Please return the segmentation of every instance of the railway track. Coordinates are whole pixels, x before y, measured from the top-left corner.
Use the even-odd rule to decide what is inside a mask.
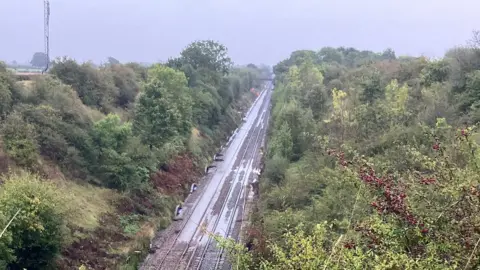
[[[230,186],[229,194],[230,194],[236,191],[236,196],[231,198],[234,200],[234,204],[231,208],[233,213],[229,214],[227,209],[230,202],[226,200],[221,209],[221,214],[217,216],[212,232],[216,234],[220,234],[223,237],[229,237],[231,233],[234,220],[237,218],[240,211],[239,204],[242,203],[242,210],[245,204],[241,201],[241,197],[246,198],[247,194],[248,180],[254,168],[254,159],[260,147],[263,131],[263,127],[258,126],[253,128],[253,130],[241,159],[241,164],[248,163],[243,167],[247,170],[242,175],[240,170],[237,170],[233,181],[238,183],[241,190],[235,190],[235,185]],[[219,269],[223,263],[224,256],[223,249],[217,250],[214,242],[212,238],[208,237],[206,245],[197,245],[193,251],[186,268],[181,269],[205,269],[204,264],[205,260],[207,260],[206,269]],[[227,217],[227,228],[219,228],[218,224],[223,217]],[[198,248],[202,248],[199,254],[195,253]],[[261,110],[265,108],[265,102],[261,109]],[[256,122],[264,120],[260,118]],[[231,197],[228,195],[227,199]],[[210,256],[207,256],[208,252]]]
[[[211,238],[203,232],[203,229],[225,236],[229,236],[234,224],[235,219],[239,212],[238,206],[242,203],[241,199],[243,193],[243,208],[245,205],[245,201],[248,179],[251,175],[255,158],[265,133],[264,118],[265,113],[261,110],[268,110],[270,91],[268,86],[255,101],[247,116],[247,121],[231,141],[229,147],[223,150],[226,162],[219,165],[208,182],[201,190],[197,190],[200,195],[184,207],[186,215],[181,223],[177,224],[174,235],[166,238],[160,249],[156,253],[149,256],[144,264],[140,269],[148,270],[171,269],[216,269],[223,261],[223,250],[217,250]],[[213,262],[210,257],[205,255],[211,255],[215,257]],[[222,200],[222,195],[227,197]],[[236,167],[236,171],[231,169]]]

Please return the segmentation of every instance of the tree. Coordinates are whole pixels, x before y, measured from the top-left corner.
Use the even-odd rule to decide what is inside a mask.
[[[291,132],[292,132],[287,122],[283,122],[283,123],[278,130],[278,132],[272,137],[269,148],[270,148],[270,152],[269,152],[272,157],[278,155],[288,160],[292,157],[293,149],[293,142]]]
[[[124,65],[118,64],[114,64],[106,67],[106,71],[110,73],[113,79],[113,83],[118,90],[118,94],[115,98],[115,105],[123,108],[127,107],[132,103],[133,103],[138,93],[140,88],[139,81],[140,80],[134,70]]]
[[[423,68],[422,73],[422,82],[427,86],[429,86],[436,82],[443,82],[447,80],[449,75],[449,69],[448,62],[444,60],[439,60],[441,61],[431,61]]]
[[[126,63],[125,66],[131,69],[135,72],[137,80],[142,81],[142,82],[147,80],[148,70],[147,72],[148,68],[147,67],[137,63],[131,62],[130,63]]]
[[[13,261],[15,260],[15,258],[13,254],[13,251],[10,246],[12,242],[12,234],[10,230],[9,231],[7,227],[9,220],[9,219],[13,218],[13,216],[8,218],[4,216],[4,211],[0,211],[0,233],[4,230],[5,230],[1,236],[0,237],[0,269],[7,269],[8,264]],[[4,229],[6,228],[7,230]]]
[[[384,95],[384,89],[382,88],[380,76],[379,72],[376,70],[372,71],[374,72],[370,72],[363,78],[363,82],[361,84],[363,90],[361,98],[363,102],[365,102],[368,104],[372,104],[378,99],[383,97]]]
[[[2,124],[2,134],[3,146],[6,153],[17,161],[21,165],[29,167],[35,164],[37,158],[38,146],[35,138],[36,136],[34,126],[24,120],[21,114],[16,111],[8,116]]]
[[[78,64],[75,60],[65,58],[55,61],[50,71],[54,75],[60,79],[64,83],[71,86],[78,94],[83,103],[89,106],[96,107],[107,113],[119,95],[119,91],[115,84],[114,78],[111,73],[104,69],[96,69],[89,63]]]
[[[174,137],[179,136],[187,136],[190,132],[192,116],[192,103],[190,91],[187,85],[187,81],[185,75],[181,72],[165,66],[160,65],[156,65],[149,71],[149,79],[145,86],[145,91],[141,96],[135,110],[134,127],[135,131],[139,134],[144,143],[155,146],[161,146]]]
[[[109,64],[112,65],[116,65],[120,64],[120,61],[115,58],[111,57],[108,57],[107,59]]]
[[[299,69],[300,73],[300,96],[304,107],[309,107],[317,118],[326,110],[327,96],[323,82],[324,79],[322,74],[318,68],[314,66],[311,60],[307,60],[306,62],[301,65]]]
[[[395,52],[391,48],[387,48],[382,54],[382,58],[388,60],[395,60],[396,58]]]
[[[330,47],[324,47],[318,52],[318,56],[321,61],[321,62],[325,62],[329,63],[332,62],[336,62],[340,64],[343,63],[343,56],[341,52],[340,52],[334,48]]]
[[[148,175],[149,171],[146,167],[150,164],[138,164],[141,162],[145,162],[145,160],[133,160],[128,153],[128,146],[132,137],[132,130],[131,123],[121,123],[120,117],[115,114],[110,114],[103,119],[95,123],[91,134],[98,149],[96,159],[92,161],[92,171],[95,172],[105,185],[112,188],[123,190],[138,188],[148,180]]]
[[[193,68],[198,69],[203,68],[211,70],[220,73],[224,74],[228,74],[233,63],[228,55],[228,51],[226,47],[221,44],[211,40],[206,40],[202,41],[196,41],[190,44],[181,52],[181,56],[185,64],[191,64]]]
[[[45,53],[41,52],[35,52],[33,56],[31,61],[30,62],[31,65],[37,67],[46,67],[48,63],[50,60]]]
[[[14,82],[7,72],[6,67],[0,61],[0,119],[4,118],[6,114],[10,111],[12,104],[12,90]]]
[[[20,212],[9,228],[13,241],[8,245],[13,251],[14,259],[8,262],[10,269],[52,269],[54,260],[59,253],[64,240],[66,230],[65,221],[70,210],[65,206],[68,201],[66,197],[53,183],[44,181],[38,177],[27,173],[21,174],[12,174],[7,177],[0,191],[0,209],[11,218],[20,208]]]

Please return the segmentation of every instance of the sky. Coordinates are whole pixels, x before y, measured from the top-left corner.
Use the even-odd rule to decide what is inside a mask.
[[[303,49],[317,50],[326,46],[343,46],[376,51],[382,51],[390,46],[399,55],[423,55],[431,57],[441,57],[449,48],[466,43],[472,37],[472,30],[480,28],[478,13],[480,0],[294,0],[81,0],[50,0],[51,11],[50,22],[50,58],[69,56],[80,61],[91,60],[98,63],[111,56],[123,62],[131,61],[152,63],[178,56],[182,49],[194,40],[212,39],[226,45],[234,62],[239,64],[260,63],[273,65],[289,56],[292,51]],[[29,62],[34,52],[43,51],[43,0],[0,0],[0,59],[9,62],[15,60],[20,63]]]

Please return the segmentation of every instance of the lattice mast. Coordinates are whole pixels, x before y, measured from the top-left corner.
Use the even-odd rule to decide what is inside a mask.
[[[44,71],[43,69],[43,73],[47,71],[49,67],[50,58],[49,57],[49,23],[50,11],[50,7],[49,0],[44,0],[44,46],[46,61],[46,65]]]

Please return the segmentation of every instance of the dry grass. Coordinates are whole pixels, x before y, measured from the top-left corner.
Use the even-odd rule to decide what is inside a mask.
[[[202,151],[202,140],[200,130],[194,127],[193,129],[192,127],[191,135],[188,141],[188,150],[196,156],[197,156],[201,155]]]
[[[125,243],[122,247],[118,248],[117,252],[124,255],[127,255],[137,250],[142,250],[142,244],[144,244],[147,238],[149,243],[153,238],[154,237],[157,230],[157,228],[154,223],[153,221],[147,221],[141,226],[140,231],[138,231],[132,239],[132,240]]]
[[[115,209],[111,202],[122,196],[113,190],[99,187],[66,179],[58,166],[50,162],[42,160],[38,163],[42,164],[42,170],[47,178],[56,183],[56,185],[70,198],[70,203],[69,207],[74,211],[67,222],[87,230],[94,230],[99,224],[99,220],[102,215],[106,213],[111,213],[115,211]]]
[[[28,90],[32,90],[32,89],[34,85],[34,80],[25,80],[21,81],[18,81],[17,84],[18,84],[22,87]]]
[[[78,212],[70,218],[69,223],[74,224],[82,228],[89,230],[95,229],[99,224],[100,217],[106,213],[111,213],[115,211],[114,207],[110,203],[121,195],[112,190],[93,186],[88,184],[83,184],[81,185],[71,181],[65,181],[62,188],[71,195],[71,203]]]

